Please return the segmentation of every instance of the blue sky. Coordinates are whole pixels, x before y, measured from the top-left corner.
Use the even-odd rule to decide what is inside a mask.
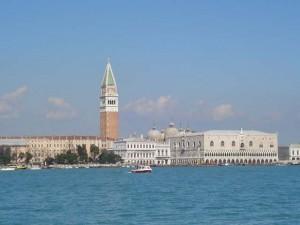
[[[300,63],[300,28],[300,1],[136,1],[11,1],[0,1],[0,75],[1,79],[0,98],[0,135],[29,135],[72,134],[95,135],[99,133],[99,88],[107,58],[111,58],[112,67],[117,80],[120,98],[121,124],[121,132],[124,137],[132,132],[144,133],[155,124],[159,128],[164,128],[171,120],[178,125],[199,131],[211,129],[255,129],[279,133],[280,144],[300,142]]]

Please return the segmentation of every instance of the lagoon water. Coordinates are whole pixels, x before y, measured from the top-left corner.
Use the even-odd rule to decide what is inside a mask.
[[[123,168],[111,169],[84,169],[24,171],[0,172],[0,225],[88,225],[101,224],[123,225],[121,224],[139,225],[143,224],[156,225],[166,224],[171,225],[180,225],[207,224],[212,225],[231,224],[251,225],[260,224],[276,224],[281,225],[300,224],[300,167],[295,166],[275,167],[250,167],[158,168],[154,168],[153,174],[129,174],[127,169]]]

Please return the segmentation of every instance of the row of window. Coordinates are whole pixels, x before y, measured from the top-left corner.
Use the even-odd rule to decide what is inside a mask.
[[[227,163],[234,164],[261,164],[277,162],[277,160],[275,159],[264,159],[247,159],[249,160],[245,159],[221,159],[217,160],[217,159],[212,160],[214,159],[208,160],[208,159],[203,163],[208,164],[223,164]],[[186,165],[195,165],[200,164],[199,160],[193,159],[179,159],[177,160],[171,160],[172,165],[173,164]]]
[[[154,165],[155,163],[155,161],[153,160],[128,160],[127,163],[132,164],[147,165]]]
[[[116,100],[108,100],[108,105],[115,105],[116,104]]]
[[[154,158],[154,155],[156,154],[152,153],[128,153],[128,158]]]
[[[53,144],[53,148],[54,147],[70,147],[68,148],[73,147],[75,146],[71,144],[70,144]],[[44,145],[42,144],[32,144],[31,146],[34,148],[38,147],[38,148],[42,147],[43,149]],[[52,145],[50,144],[48,144],[44,146],[48,147],[46,148],[51,147],[52,147]]]
[[[273,153],[269,152],[268,153],[264,152],[257,153],[253,152],[240,152],[236,153],[232,152],[226,153],[217,153],[211,152],[213,153],[205,153],[205,156],[224,156],[222,157],[226,156],[230,157],[231,156],[263,156],[268,157],[266,156],[273,157],[277,157],[277,153]]]
[[[174,148],[178,147],[176,146],[181,147],[185,147],[185,141],[183,140],[180,142],[178,142],[178,145],[175,141],[174,144]],[[188,140],[186,143],[187,148],[188,147],[190,146],[190,142]],[[195,148],[196,146],[196,142],[193,142],[192,146]],[[201,147],[201,141],[198,142],[198,147]]]
[[[183,141],[176,143],[175,141],[174,145],[174,148],[179,147],[185,147],[185,140],[181,140]],[[213,141],[210,142],[210,147],[214,147],[215,146],[215,142]],[[221,147],[225,147],[225,141],[221,141],[220,144]],[[248,145],[249,147],[253,147],[253,141],[249,141]],[[235,147],[236,145],[236,141],[232,141],[231,144],[232,147]],[[240,148],[245,148],[245,143],[241,143],[240,146]],[[190,147],[190,143],[188,140],[186,143],[186,147]],[[196,142],[193,142],[192,145],[193,149],[194,148],[196,147]],[[202,147],[201,146],[201,141],[199,141],[197,147]],[[270,146],[270,148],[274,148],[274,144],[271,143]],[[263,148],[264,147],[262,143],[258,146],[261,148]]]
[[[64,148],[62,147],[67,148],[65,147],[71,148],[75,148],[75,145],[73,144],[53,144],[53,147],[56,148]],[[44,148],[44,145],[42,144],[32,144],[31,147],[34,148]],[[50,148],[52,147],[52,144],[46,144],[45,147]],[[103,145],[102,143],[102,147],[105,147],[104,143]]]
[[[59,154],[65,153],[65,151],[56,151],[54,152],[53,152],[50,154],[42,152],[34,152],[33,155],[35,157],[47,157],[49,156],[54,157]]]
[[[220,144],[221,147],[225,147],[225,141],[221,141]],[[253,141],[249,141],[248,145],[249,147],[253,147]],[[211,141],[210,143],[210,147],[214,147],[215,145],[214,141]],[[240,148],[245,148],[245,143],[242,142],[240,145]],[[232,141],[231,146],[234,147],[236,146],[236,142],[234,141]],[[274,144],[271,143],[270,146],[270,148],[274,148]],[[262,143],[258,146],[261,148],[263,148],[264,147]]]
[[[158,161],[150,160],[128,160],[127,162],[130,164],[148,165],[155,165],[153,164],[162,165],[167,165],[169,161],[167,160],[156,160]]]
[[[297,152],[297,157],[298,155],[299,157],[299,150],[295,151],[294,149],[292,152],[292,156],[295,156],[296,155],[295,152]]]
[[[127,154],[128,158],[152,158],[150,157],[154,158],[155,156],[155,154],[153,153],[129,153]],[[158,150],[157,152],[157,156],[168,156],[168,152],[169,154],[168,150]]]
[[[155,146],[154,144],[127,144],[127,149],[144,149],[153,148],[154,150]]]
[[[239,164],[261,164],[277,162],[277,160],[275,159],[226,159],[218,159],[220,160],[214,159],[215,160],[211,159],[211,160],[206,159],[205,162],[205,164],[220,164],[224,163]]]
[[[164,150],[166,151],[162,150],[160,151],[159,149],[158,152],[158,156],[168,156],[168,150]]]
[[[300,160],[300,158],[298,157],[292,157],[292,160]]]

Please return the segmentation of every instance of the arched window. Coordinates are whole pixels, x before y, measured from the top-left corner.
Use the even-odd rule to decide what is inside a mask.
[[[199,141],[199,147],[201,147],[201,141]]]
[[[243,148],[245,147],[245,144],[243,143],[241,143],[240,147]]]
[[[253,147],[253,141],[250,141],[249,143],[249,147]]]
[[[210,143],[210,147],[213,147],[214,146],[214,142],[212,140]]]
[[[225,142],[223,141],[221,141],[221,147],[224,147],[225,146]]]
[[[234,141],[232,141],[232,147],[235,147],[236,146],[236,142]]]

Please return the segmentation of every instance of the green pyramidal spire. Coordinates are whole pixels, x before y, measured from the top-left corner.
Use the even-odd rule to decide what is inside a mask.
[[[111,86],[115,86],[116,88],[116,83],[114,75],[112,69],[110,62],[108,60],[103,78],[101,86],[102,88],[104,87]]]

